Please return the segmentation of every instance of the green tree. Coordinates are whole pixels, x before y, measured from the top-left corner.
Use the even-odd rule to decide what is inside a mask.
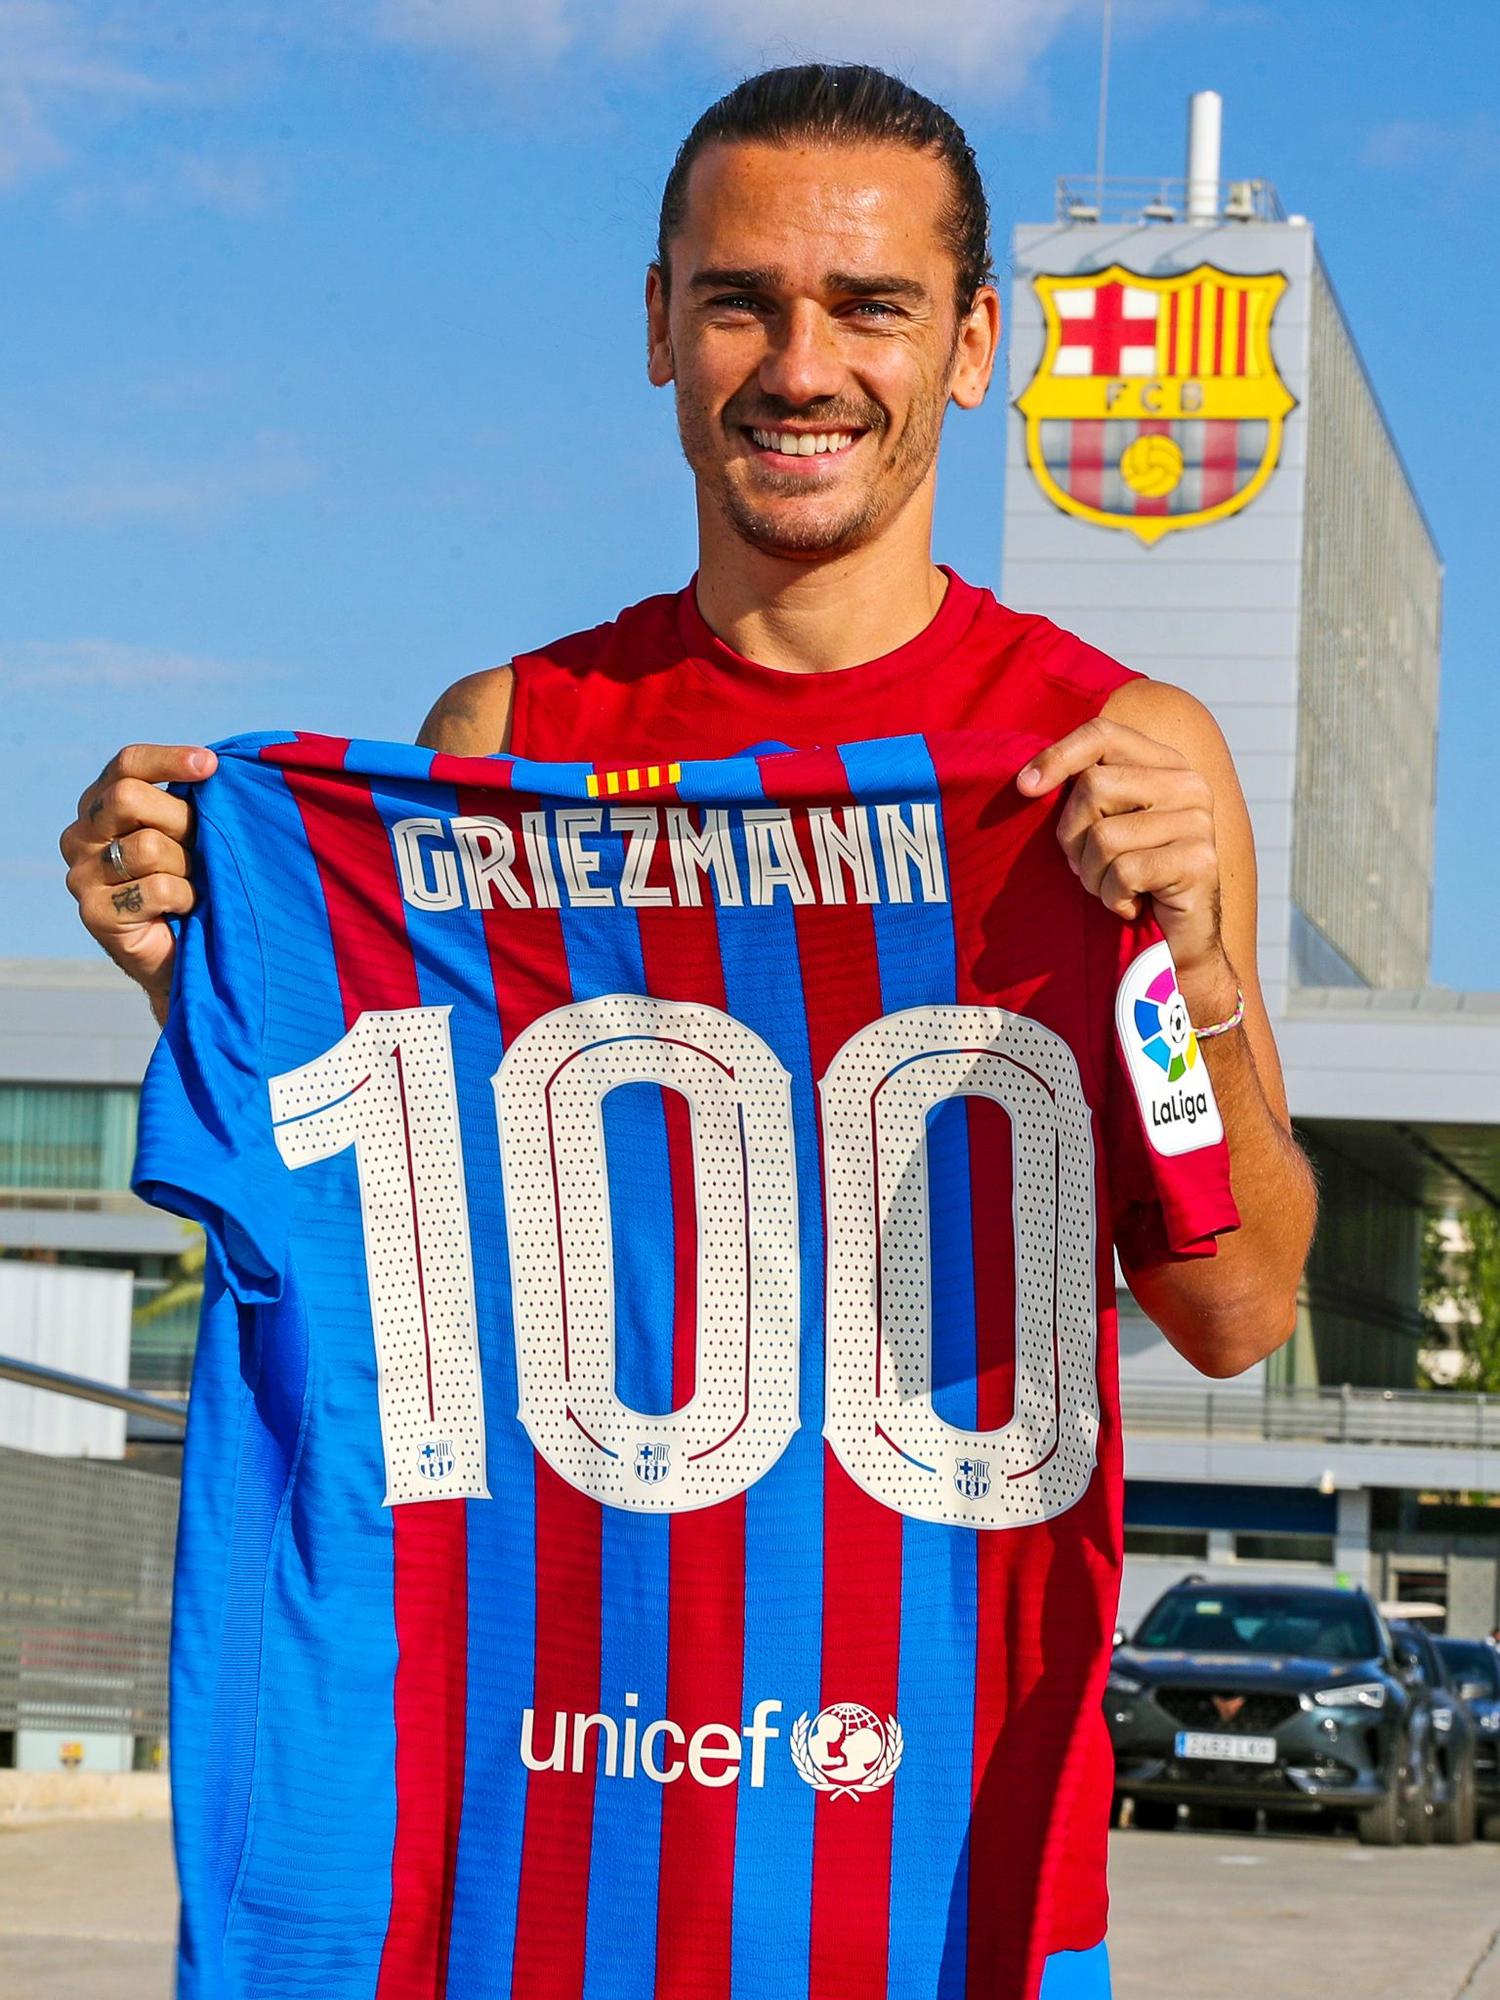
[[[1441,1320],[1465,1355],[1464,1372],[1459,1386],[1475,1391],[1500,1392],[1500,1213],[1488,1206],[1468,1212],[1449,1224],[1431,1220],[1425,1233],[1422,1281],[1422,1307],[1428,1315]]]
[[[204,1288],[203,1276],[206,1259],[206,1240],[200,1231],[190,1225],[193,1239],[174,1261],[174,1269],[163,1290],[134,1310],[133,1322],[136,1327],[150,1326],[190,1308],[196,1312],[201,1306]]]
[[[172,1262],[162,1289],[138,1307],[133,1316],[131,1347],[131,1380],[138,1386],[174,1394],[187,1391],[204,1288],[205,1240],[197,1226],[183,1223],[185,1247]]]

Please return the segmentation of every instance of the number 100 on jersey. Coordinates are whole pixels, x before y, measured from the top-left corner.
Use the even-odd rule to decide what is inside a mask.
[[[618,993],[560,1007],[536,1019],[509,1047],[493,1079],[510,1261],[521,1420],[536,1451],[571,1485],[612,1508],[670,1513],[719,1505],[766,1478],[799,1429],[800,1343],[820,1330],[802,1325],[803,1273],[791,1081],[770,1045],[746,1024],[709,1005]],[[1095,1203],[1091,1118],[1074,1054],[1058,1035],[1025,1016],[993,1006],[924,1005],[873,1019],[838,1050],[818,1083],[826,1264],[823,1309],[825,1439],[851,1478],[877,1502],[917,1519],[990,1530],[1035,1523],[1072,1507],[1092,1473],[1099,1420],[1095,1351]],[[488,1495],[478,1320],[449,1007],[365,1011],[335,1046],[269,1084],[279,1153],[292,1169],[355,1150],[389,1504]],[[995,1430],[964,1430],[934,1406],[930,1115],[946,1101],[974,1096],[1001,1106],[1011,1132],[1015,1390],[1012,1416]],[[643,1083],[680,1096],[688,1106],[696,1219],[695,1362],[690,1397],[667,1413],[643,1413],[620,1397],[616,1361],[616,1278],[604,1101],[613,1089]]]

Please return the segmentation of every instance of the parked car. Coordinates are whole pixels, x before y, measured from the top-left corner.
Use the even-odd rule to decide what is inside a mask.
[[[1425,1810],[1409,1819],[1406,1839],[1419,1844],[1431,1839],[1447,1844],[1466,1844],[1474,1839],[1477,1825],[1475,1758],[1477,1728],[1430,1633],[1416,1623],[1400,1620],[1389,1623],[1393,1636],[1417,1655],[1414,1672],[1428,1692],[1423,1794]]]
[[[1484,1837],[1500,1841],[1500,1651],[1492,1641],[1443,1637],[1434,1642],[1460,1698],[1475,1725],[1475,1771],[1478,1808]]]
[[[1106,1714],[1115,1750],[1117,1804],[1131,1800],[1135,1825],[1163,1830],[1174,1824],[1180,1802],[1233,1824],[1252,1824],[1255,1809],[1314,1814],[1352,1814],[1362,1842],[1396,1846],[1414,1824],[1420,1839],[1432,1822],[1426,1793],[1433,1698],[1410,1640],[1392,1635],[1364,1590],[1283,1583],[1210,1582],[1190,1577],[1168,1590],[1114,1655],[1106,1690]]]

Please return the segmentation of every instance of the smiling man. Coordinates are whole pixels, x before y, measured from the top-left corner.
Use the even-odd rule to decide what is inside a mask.
[[[1100,1208],[1136,1297],[1189,1360],[1210,1376],[1235,1375],[1287,1338],[1314,1212],[1310,1177],[1290,1134],[1274,1044],[1256,980],[1256,868],[1247,813],[1224,742],[1207,711],[1182,691],[1139,677],[1043,619],[1010,610],[931,560],[939,435],[949,407],[977,408],[989,389],[1000,337],[983,189],[969,144],[947,112],[872,68],[804,66],[751,77],[701,117],[666,183],[646,302],[650,380],[674,391],[683,450],[696,486],[700,568],[684,589],[461,682],[436,702],[419,740],[439,752],[658,769],[774,743],[803,749],[949,731],[1023,747],[1004,782],[1057,886],[1024,906],[1035,991],[1067,978],[1084,931],[1151,925],[1168,947],[1130,1018],[1160,1023],[1161,1066],[1202,1060],[1200,1087],[1137,1098],[1180,1131],[1112,1140],[1111,1113],[1094,1108],[1116,1194]],[[1121,1555],[1117,1455],[1109,1488],[1054,1519],[995,1532],[906,1518],[906,1594],[888,1603],[883,1513],[829,1462],[825,1517],[778,1531],[817,1547],[842,1657],[887,1653],[905,1726],[832,1690],[761,1702],[742,1734],[752,1748],[733,1810],[673,1804],[671,1837],[699,1883],[694,1910],[658,1908],[656,1936],[589,1937],[588,1958],[531,1960],[517,2000],[594,2000],[595,1991],[700,2000],[754,1990],[766,2000],[1034,2000],[1106,1996],[1104,1848],[1112,1774],[1098,1711]],[[175,917],[191,907],[188,806],[155,786],[207,775],[215,760],[203,749],[132,746],[86,791],[62,844],[85,923],[166,1014],[172,987]],[[737,1717],[714,1718],[685,1783],[679,1759],[653,1761],[679,1722],[642,1718],[642,1767],[675,1802],[734,1780],[704,1760],[742,1756]],[[1184,1227],[1182,1175],[1228,1143],[1234,1190]],[[774,1936],[751,1937],[746,1918],[807,1844],[801,1899],[774,1912]],[[545,1752],[569,1719],[527,1713],[522,1755],[539,1786],[564,1782]],[[952,1702],[904,1688],[907,1651],[952,1663]],[[956,1758],[964,1771],[958,1815],[929,1812],[927,1785]],[[979,1511],[992,1483],[987,1461],[968,1455],[953,1475],[965,1508]],[[735,1560],[748,1603],[757,1556],[741,1528]],[[706,1614],[693,1644],[711,1651],[725,1627]],[[836,985],[844,972],[825,956],[803,974]],[[628,1865],[595,1839],[595,1872]],[[686,1567],[683,1588],[731,1589]],[[547,1899],[544,1867],[521,1892]],[[757,1817],[774,1791],[786,1820]],[[577,1713],[579,1739],[606,1719]]]

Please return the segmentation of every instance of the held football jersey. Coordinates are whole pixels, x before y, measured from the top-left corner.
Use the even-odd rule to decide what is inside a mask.
[[[1112,1260],[1203,1256],[1235,1221],[1221,1121],[1164,942],[1149,919],[1126,925],[1080,889],[1055,843],[1056,803],[1023,800],[1013,782],[1039,739],[972,732],[636,767],[456,758],[376,743],[250,735],[221,746],[218,774],[196,789],[198,909],[182,928],[171,1015],[144,1088],[136,1188],[206,1227],[210,1251],[187,1443],[173,1641],[173,1765],[185,2000],[1053,2000],[1106,1994],[1104,1848],[1112,1769],[1101,1709],[1122,1544]]]

